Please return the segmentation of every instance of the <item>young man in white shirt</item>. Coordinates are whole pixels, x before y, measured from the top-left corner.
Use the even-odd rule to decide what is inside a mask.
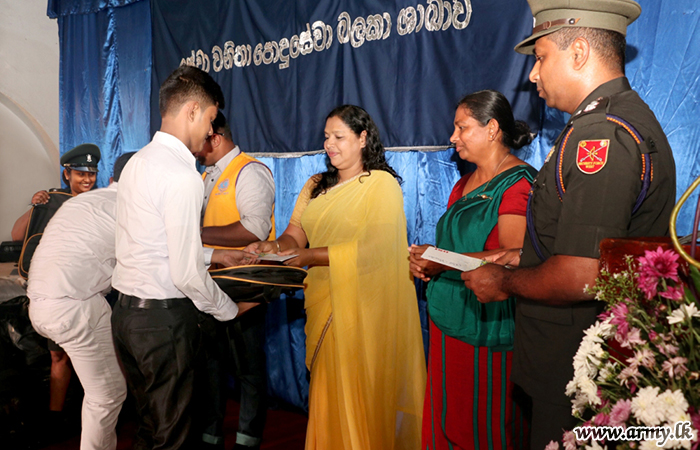
[[[198,310],[222,321],[230,320],[256,304],[235,303],[216,285],[207,272],[200,234],[200,217],[204,192],[201,176],[197,171],[193,154],[199,152],[212,131],[211,123],[225,102],[220,87],[207,73],[190,66],[180,66],[161,85],[159,102],[162,124],[152,141],[132,158],[122,174],[117,200],[116,261],[112,285],[121,293],[112,317],[113,333],[118,355],[124,367],[129,388],[134,394],[140,421],[134,444],[135,449],[166,449],[187,448],[192,419],[190,406],[201,336],[198,324]],[[212,261],[230,265],[240,264],[245,258],[243,253],[231,250],[213,252]]]

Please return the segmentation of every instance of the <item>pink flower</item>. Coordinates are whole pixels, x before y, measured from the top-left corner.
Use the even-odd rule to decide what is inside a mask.
[[[618,378],[625,386],[630,386],[629,382],[632,381],[636,384],[640,375],[637,364],[634,364],[629,366],[622,370],[618,376]]]
[[[560,447],[558,442],[552,440],[549,444],[546,445],[545,450],[559,450]]]
[[[647,342],[641,338],[641,331],[636,328],[632,328],[631,330],[623,341],[620,342],[622,347],[630,348],[636,345],[643,345]]]
[[[629,311],[626,302],[620,302],[611,308],[610,311],[612,318],[610,323],[614,325],[618,325],[622,323],[626,323],[627,321],[626,317]]]
[[[632,403],[630,399],[626,399],[622,400],[619,400],[612,408],[609,415],[609,426],[624,426],[629,417],[631,409],[631,403]]]
[[[649,340],[653,342],[656,341],[657,337],[659,337],[659,336],[654,330],[650,330],[648,334],[649,338]]]
[[[564,450],[576,450],[579,443],[576,439],[576,437],[573,431],[566,431],[563,436],[563,438]]]
[[[656,251],[645,251],[645,256],[638,258],[640,273],[650,277],[663,277],[678,282],[678,261],[679,255],[670,249],[665,251],[659,246]]]
[[[659,295],[664,298],[677,301],[683,299],[684,295],[684,290],[682,286],[670,286],[663,292],[659,292]]]
[[[657,290],[659,281],[658,277],[653,276],[642,273],[638,274],[638,284],[640,289],[645,295],[647,299],[653,299],[657,294]]]
[[[676,346],[672,344],[668,343],[661,343],[657,345],[657,349],[658,348],[660,353],[661,353],[665,356],[670,357],[676,354],[679,348]]]
[[[643,349],[636,351],[633,357],[626,360],[632,365],[638,366],[640,365],[648,368],[653,368],[656,363],[653,352],[647,348],[643,348]]]
[[[629,325],[627,321],[628,308],[626,302],[620,302],[610,309],[610,313],[611,319],[610,323],[616,326],[616,332],[615,339],[619,342],[625,341],[629,329]]]
[[[605,426],[609,424],[610,420],[609,415],[601,412],[601,413],[597,414],[592,420],[595,425],[600,426]]]
[[[683,376],[688,370],[684,363],[688,362],[687,358],[681,357],[675,357],[663,362],[662,366],[662,370],[666,371],[670,378],[679,378]]]

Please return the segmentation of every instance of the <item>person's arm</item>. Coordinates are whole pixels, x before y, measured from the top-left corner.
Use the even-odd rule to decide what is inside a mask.
[[[479,301],[486,303],[497,301],[502,301],[512,296],[551,305],[564,305],[593,299],[592,295],[584,292],[585,286],[593,286],[599,271],[599,259],[562,255],[556,255],[549,258],[540,265],[529,268],[508,269],[502,266],[494,264],[487,264],[475,270],[462,273],[462,278],[469,289],[473,290]]]
[[[31,209],[17,219],[12,229],[11,233],[11,237],[13,241],[23,241],[25,237],[31,211]]]
[[[271,220],[275,195],[275,185],[270,171],[260,163],[250,163],[242,169],[236,182],[236,206],[241,217],[240,221],[222,226],[203,227],[202,232],[202,240],[203,244],[230,247],[242,247],[254,242],[265,239],[269,236],[272,225]]]
[[[203,227],[201,237],[202,243],[208,245],[212,245],[228,247],[242,247],[258,240],[257,236],[246,229],[240,221],[223,226],[217,226]]]
[[[210,314],[220,321],[233,319],[238,314],[238,307],[213,281],[206,269],[200,236],[199,220],[203,198],[203,185],[197,176],[183,178],[158,188],[164,189],[162,214],[166,232],[168,255],[172,282],[200,311]]]

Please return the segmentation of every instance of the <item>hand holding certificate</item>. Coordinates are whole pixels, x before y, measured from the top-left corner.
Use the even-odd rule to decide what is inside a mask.
[[[480,259],[441,249],[431,246],[422,254],[422,258],[428,260],[450,267],[463,272],[470,271],[475,269],[486,263],[486,262]]]

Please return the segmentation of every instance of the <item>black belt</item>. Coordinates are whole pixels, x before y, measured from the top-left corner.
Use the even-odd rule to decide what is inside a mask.
[[[151,299],[141,298],[129,295],[119,293],[119,305],[124,308],[149,309],[170,309],[181,306],[188,305],[189,298]]]

